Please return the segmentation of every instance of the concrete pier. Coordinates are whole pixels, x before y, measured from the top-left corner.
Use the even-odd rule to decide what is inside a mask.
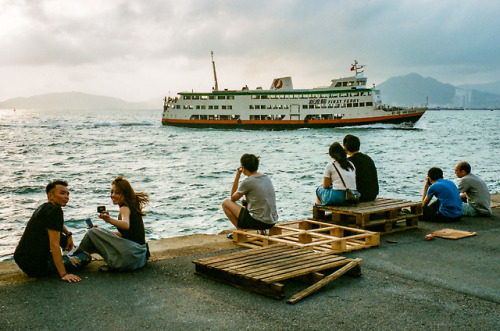
[[[24,276],[13,262],[0,263],[0,329],[157,329],[226,330],[265,329],[270,330],[377,329],[499,330],[500,324],[500,193],[493,196],[494,217],[463,218],[461,222],[452,224],[419,222],[419,228],[383,236],[380,247],[342,254],[351,258],[363,258],[361,278],[342,277],[296,305],[287,305],[285,300],[278,301],[194,275],[193,260],[240,249],[223,235],[196,235],[166,239],[151,242],[152,260],[142,270],[120,273],[101,273],[96,269],[103,261],[95,261],[78,274],[83,280],[78,284],[63,283],[57,277],[34,280]],[[443,227],[477,232],[477,236],[457,240],[437,239],[425,241],[425,235]],[[285,288],[286,299],[306,286],[301,282],[290,281]]]

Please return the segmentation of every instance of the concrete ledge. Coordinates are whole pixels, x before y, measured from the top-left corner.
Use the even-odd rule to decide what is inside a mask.
[[[150,241],[148,243],[150,247],[151,255],[150,261],[155,261],[190,255],[201,254],[233,249],[239,247],[230,240],[226,238],[226,234],[213,235],[205,234],[195,234],[158,240]],[[36,279],[27,276],[20,270],[14,261],[10,261],[0,263],[0,286],[16,283],[31,281]],[[97,270],[98,266],[102,265],[102,262],[98,263],[93,262],[85,269],[92,270]],[[102,261],[98,254],[93,257],[97,261]]]

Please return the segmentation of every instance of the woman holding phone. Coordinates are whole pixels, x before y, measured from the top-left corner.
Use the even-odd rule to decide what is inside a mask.
[[[84,251],[88,253],[97,253],[103,257],[107,264],[98,268],[102,271],[117,270],[131,270],[142,268],[146,263],[149,253],[145,238],[145,232],[144,223],[142,217],[146,215],[141,209],[150,201],[148,195],[143,192],[135,192],[129,182],[122,177],[118,177],[112,182],[111,197],[112,202],[120,207],[119,213],[117,219],[110,217],[109,211],[100,209],[98,217],[106,222],[115,226],[117,230],[113,232],[105,229],[99,228],[95,225],[87,232],[79,246],[78,250]]]

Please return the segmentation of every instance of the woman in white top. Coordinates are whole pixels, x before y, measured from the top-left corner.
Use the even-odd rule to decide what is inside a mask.
[[[316,189],[316,201],[318,205],[345,205],[345,194],[346,188],[357,192],[356,187],[355,167],[351,162],[347,160],[347,156],[345,151],[339,142],[334,142],[329,149],[329,154],[332,158],[334,162],[326,164],[323,180],[323,184]],[[342,177],[340,179],[339,172]],[[345,183],[343,185],[342,178]]]

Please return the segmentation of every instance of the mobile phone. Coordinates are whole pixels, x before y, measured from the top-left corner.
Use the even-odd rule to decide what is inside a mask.
[[[104,206],[98,206],[97,208],[97,212],[100,213],[104,212],[105,210],[106,212],[106,207]]]
[[[93,228],[93,224],[90,218],[86,218],[88,219],[85,219],[85,221],[87,225],[88,228]]]

